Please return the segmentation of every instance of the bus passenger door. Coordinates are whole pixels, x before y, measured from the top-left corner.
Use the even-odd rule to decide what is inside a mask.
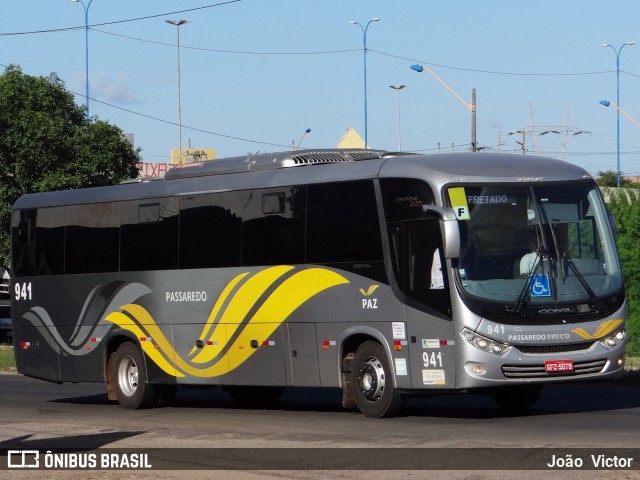
[[[399,256],[401,268],[401,287],[405,293],[406,307],[407,336],[412,380],[412,388],[452,388],[455,384],[455,363],[453,329],[451,315],[451,303],[446,264],[443,254],[442,240],[439,220],[435,219],[402,222],[402,232],[401,251]]]

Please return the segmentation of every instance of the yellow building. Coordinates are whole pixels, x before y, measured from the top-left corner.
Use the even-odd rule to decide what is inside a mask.
[[[351,149],[358,148],[365,148],[364,139],[352,128],[348,128],[346,132],[340,140],[336,146],[336,148],[347,148]]]

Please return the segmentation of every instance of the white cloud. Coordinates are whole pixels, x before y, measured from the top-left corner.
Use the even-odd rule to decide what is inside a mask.
[[[135,90],[130,86],[128,76],[124,73],[117,73],[114,77],[104,73],[94,74],[89,76],[89,96],[97,100],[102,100],[110,102],[115,102],[119,104],[141,104],[140,100],[137,98]],[[76,79],[76,84],[82,85],[76,88],[84,90],[85,86],[84,77]]]

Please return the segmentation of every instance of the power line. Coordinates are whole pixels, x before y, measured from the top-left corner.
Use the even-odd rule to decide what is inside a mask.
[[[289,148],[289,144],[281,144],[246,138],[225,134],[182,124],[182,127],[189,130],[212,135],[233,140],[263,145]],[[175,126],[178,123],[157,117],[121,107],[108,102],[91,97],[89,97],[90,100],[128,113],[162,123]],[[67,89],[68,92],[76,96],[82,97],[84,95]],[[0,63],[0,67],[7,68],[7,66]]]
[[[198,132],[212,135],[232,140],[240,141],[257,144],[279,147],[284,147],[288,149],[291,145],[280,144],[241,137],[225,134],[183,124],[182,123],[182,128]],[[163,119],[115,105],[107,102],[92,98],[89,98],[93,101],[128,113],[159,122],[175,126],[178,124],[175,122]],[[75,92],[69,92],[75,95],[83,96]]]
[[[204,47],[197,47],[185,45],[181,45],[181,49],[186,49],[218,53],[241,54],[250,55],[317,55],[343,53],[361,51],[361,49],[351,49],[344,50],[322,51],[298,52],[268,52],[246,51],[229,50],[208,48]],[[91,30],[99,33],[124,38],[141,42],[165,46],[169,46],[175,48],[175,44],[144,39],[136,37],[114,33],[102,30],[91,28]]]
[[[103,26],[117,24],[125,23],[173,15],[201,10],[230,4],[239,2],[243,0],[229,0],[224,2],[183,10],[134,18],[101,23],[89,25],[89,27]],[[12,36],[36,34],[68,31],[87,28],[84,26],[79,26],[77,27],[66,27],[54,29],[39,30],[35,31],[17,32],[0,33],[0,36]]]
[[[442,68],[477,73],[511,76],[573,76],[596,75],[615,72],[615,70],[595,71],[591,72],[559,73],[542,73],[520,72],[509,72],[493,71],[451,66],[440,64],[431,63],[424,61],[396,55],[372,49],[368,49],[369,52],[398,59],[409,62],[432,66]]]
[[[575,76],[598,75],[615,72],[615,70],[610,70],[586,72],[547,72],[543,73],[529,72],[513,72],[477,69],[439,64],[402,56],[368,48],[369,52],[405,61],[446,69],[476,73],[509,76]],[[109,32],[95,28],[103,26],[125,23],[149,19],[189,12],[236,3],[243,0],[227,0],[229,1],[189,9],[152,15],[130,19],[112,21],[89,25],[92,30],[100,33],[142,42],[166,46],[174,46],[167,43]],[[361,49],[352,49],[325,51],[291,52],[273,52],[241,51],[185,46],[181,48],[219,53],[254,55],[322,55],[357,52]],[[33,31],[0,33],[0,36],[13,36],[70,31],[87,28],[83,26],[77,26]],[[621,71],[631,76],[640,76],[629,72]]]
[[[546,72],[542,73],[530,72],[514,72],[490,70],[476,69],[439,64],[402,56],[368,48],[369,52],[401,60],[445,69],[485,74],[509,76],[530,76],[539,77],[600,75],[615,72],[615,70],[609,70],[585,72]],[[152,15],[130,19],[112,21],[89,25],[92,30],[100,33],[142,42],[166,46],[174,46],[167,43],[139,38],[100,30],[94,27],[106,26],[149,19],[189,12],[236,3],[243,0],[227,0],[229,1],[189,9]],[[325,51],[291,52],[273,52],[241,51],[185,46],[181,48],[218,53],[253,55],[322,55],[357,52],[361,49],[352,49]],[[0,36],[13,36],[70,31],[87,28],[83,26],[77,26],[33,31],[0,33]],[[639,75],[624,71],[620,71],[628,75],[640,77]]]

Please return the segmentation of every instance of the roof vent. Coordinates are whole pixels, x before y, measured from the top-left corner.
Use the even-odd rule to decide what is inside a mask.
[[[342,149],[328,149],[326,150],[308,150],[274,153],[268,153],[206,161],[173,168],[165,174],[165,179],[171,179],[256,171],[271,170],[299,166],[337,163],[382,158],[387,151],[356,149],[352,150]]]

